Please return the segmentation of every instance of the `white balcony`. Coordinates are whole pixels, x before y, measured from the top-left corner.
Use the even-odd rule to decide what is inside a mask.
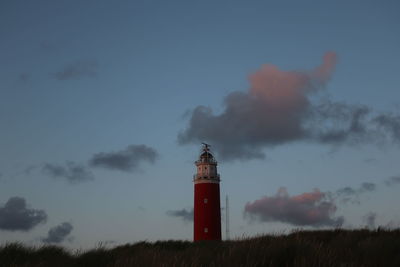
[[[220,176],[219,174],[213,175],[204,175],[196,174],[194,175],[193,176],[193,180],[197,180],[202,179],[209,180],[220,181]]]
[[[217,161],[213,158],[202,158],[202,159],[195,161],[196,166],[197,164],[206,163],[211,164],[215,165],[213,164],[217,165]]]

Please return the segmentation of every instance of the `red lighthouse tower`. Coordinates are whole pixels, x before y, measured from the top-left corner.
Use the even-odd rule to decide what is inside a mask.
[[[219,185],[220,181],[220,177],[217,171],[217,162],[211,153],[208,144],[203,144],[203,148],[200,157],[195,163],[197,170],[197,174],[194,175],[194,241],[205,240],[221,240],[221,225],[220,202],[220,189]]]

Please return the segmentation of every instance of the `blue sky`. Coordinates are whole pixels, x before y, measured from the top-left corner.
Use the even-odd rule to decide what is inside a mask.
[[[194,163],[200,150],[201,129],[207,128],[199,124],[190,142],[181,145],[177,136],[188,128],[196,106],[212,108],[212,116],[204,121],[208,124],[226,111],[223,101],[235,91],[246,95],[251,85],[248,78],[266,64],[272,64],[281,70],[308,73],[322,64],[324,54],[331,50],[336,54],[337,62],[316,95],[305,95],[315,105],[324,99],[353,108],[363,106],[368,108],[367,119],[372,119],[382,114],[391,114],[392,126],[399,126],[400,102],[398,64],[400,60],[399,5],[396,1],[103,1],[0,1],[0,218],[4,216],[0,242],[17,241],[39,244],[50,229],[66,222],[74,226],[61,244],[72,247],[92,247],[99,241],[109,241],[113,244],[146,240],[192,239],[192,223],[181,218],[167,215],[168,211],[190,210],[192,206]],[[381,131],[375,127],[370,131],[386,137],[329,143],[303,137],[271,145],[262,135],[257,147],[265,154],[265,158],[225,159],[219,155],[222,145],[235,146],[241,138],[233,133],[218,140],[234,139],[236,143],[212,143],[214,136],[209,141],[215,150],[221,176],[221,198],[229,194],[231,214],[231,236],[238,236],[280,231],[301,227],[315,228],[315,225],[301,224],[290,216],[283,218],[264,209],[249,215],[245,210],[246,204],[259,200],[266,205],[271,203],[280,187],[286,187],[289,204],[298,203],[290,197],[312,192],[316,188],[326,196],[335,195],[328,202],[337,208],[327,219],[344,218],[344,227],[366,226],[366,216],[372,214],[376,225],[397,225],[400,221],[398,204],[399,176],[399,140],[393,137],[399,132]],[[44,210],[48,218],[23,229],[4,223],[6,203],[13,197],[23,198],[27,204],[24,210]],[[109,159],[117,155],[129,160],[128,165],[110,163]],[[347,187],[354,190],[347,201],[339,189]],[[371,190],[361,190],[363,183],[375,184]],[[98,165],[94,164],[95,154],[102,159]],[[234,124],[239,130],[247,127]],[[333,227],[329,223],[318,227]]]

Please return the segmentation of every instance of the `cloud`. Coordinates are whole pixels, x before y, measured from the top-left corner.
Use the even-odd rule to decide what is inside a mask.
[[[137,209],[142,212],[146,212],[146,208],[145,208],[142,206],[137,206]]]
[[[371,108],[363,105],[352,105],[315,97],[318,92],[324,89],[331,76],[336,64],[336,55],[332,52],[327,52],[324,57],[321,65],[309,71],[284,71],[271,64],[264,65],[257,71],[249,77],[250,87],[247,92],[236,91],[229,94],[224,100],[223,104],[224,110],[219,114],[214,114],[210,107],[202,106],[196,106],[190,114],[188,126],[178,134],[178,143],[182,145],[187,144],[205,142],[210,143],[220,158],[226,161],[237,160],[261,159],[266,156],[262,149],[298,141],[308,141],[323,144],[335,145],[369,143],[373,140],[390,133],[392,139],[399,139],[400,118],[393,115],[383,115],[375,116]]]
[[[329,100],[325,100],[309,107],[309,112],[307,120],[305,124],[308,130],[309,136],[307,138],[312,141],[318,142],[324,144],[331,144],[338,145],[346,143],[352,144],[356,144],[372,140],[372,139],[377,137],[373,130],[370,129],[369,124],[371,110],[369,107],[361,105],[353,105],[337,102],[333,102]]]
[[[37,169],[38,169],[39,166],[34,165],[30,165],[30,166],[25,167],[23,171],[21,172],[26,175],[30,175],[31,173]]]
[[[87,169],[84,165],[68,161],[65,166],[54,164],[49,163],[45,163],[42,167],[42,172],[54,178],[60,178],[65,179],[70,183],[74,184],[86,181],[93,180],[94,176],[91,171]]]
[[[400,142],[400,115],[395,114],[391,113],[384,113],[386,114],[381,114],[375,117],[374,121],[377,125],[383,129],[390,135],[392,139],[398,142]]]
[[[53,243],[57,244],[63,242],[68,235],[72,232],[73,228],[72,224],[67,222],[64,222],[59,225],[52,228],[48,231],[48,233],[47,237],[42,239],[43,242],[48,243]]]
[[[193,208],[188,210],[187,209],[175,210],[171,210],[166,212],[166,213],[168,216],[177,217],[182,219],[187,222],[193,221]]]
[[[376,227],[376,222],[377,214],[373,212],[370,212],[368,213],[362,218],[364,222],[365,222],[367,227],[372,229]]]
[[[224,103],[225,109],[221,115],[214,115],[211,109],[203,106],[198,106],[193,110],[188,127],[177,136],[179,144],[195,143],[206,141],[213,145],[220,157],[226,160],[239,159],[264,158],[263,147],[281,144],[305,138],[308,134],[303,125],[310,103],[307,97],[308,94],[317,90],[327,82],[336,62],[336,57],[334,53],[326,53],[322,64],[311,72],[283,71],[272,65],[264,65],[256,72],[249,77],[251,87],[248,92],[232,92],[226,97]]]
[[[61,81],[64,80],[79,79],[87,77],[90,78],[95,77],[97,74],[97,69],[98,65],[96,61],[92,60],[80,60],[67,65],[60,71],[52,74],[54,78]]]
[[[47,214],[44,210],[40,210],[28,208],[25,199],[21,197],[12,197],[2,206],[0,206],[0,230],[13,231],[29,231],[38,224],[46,222],[47,218]]]
[[[149,147],[145,145],[129,145],[128,147],[122,150],[114,152],[103,152],[95,154],[89,161],[89,165],[93,167],[100,167],[113,170],[118,170],[128,172],[133,172],[138,170],[140,166],[143,162],[154,163],[158,157],[158,152],[153,148]]]
[[[367,158],[362,161],[365,163],[370,164],[378,162],[379,161],[375,158]]]
[[[312,192],[305,193],[295,196],[290,197],[285,187],[281,187],[275,196],[270,197],[266,196],[251,203],[252,202],[247,203],[245,207],[245,216],[249,215],[251,219],[256,219],[263,222],[281,222],[299,226],[309,226],[313,227],[332,226],[337,227],[342,225],[344,221],[344,217],[334,217],[337,208],[334,202],[324,193],[316,189]]]
[[[348,187],[344,187],[337,190],[336,192],[339,196],[344,195],[349,196],[347,195],[352,195],[357,194],[357,190],[356,190],[352,188],[347,186]]]
[[[384,181],[385,185],[390,186],[398,184],[400,184],[400,176],[394,176],[390,177]]]
[[[375,191],[377,186],[376,185],[375,183],[363,182],[365,183],[362,183],[360,188],[360,192],[370,192]]]
[[[19,81],[23,83],[27,83],[30,79],[31,78],[29,74],[27,73],[22,73],[18,75],[18,81]]]
[[[353,188],[348,186],[338,189],[333,195],[336,199],[340,200],[343,203],[348,203],[350,202],[354,204],[360,204],[360,200],[359,199],[360,195],[368,192],[372,192],[376,190],[377,189],[377,185],[375,183],[363,182],[360,186],[359,188]]]
[[[354,195],[366,192],[370,192],[375,191],[377,187],[375,183],[365,182],[363,182],[358,189],[355,189],[351,187],[345,187],[341,188],[336,191],[336,194],[340,196],[345,195],[345,196]]]

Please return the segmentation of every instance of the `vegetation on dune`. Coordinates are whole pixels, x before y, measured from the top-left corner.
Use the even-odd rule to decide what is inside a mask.
[[[154,266],[308,266],[400,266],[400,229],[394,230],[379,229],[375,230],[339,230],[297,231],[287,235],[267,235],[251,238],[228,241],[216,242],[160,241],[152,243],[144,242],[119,246],[109,249],[101,247],[87,251],[72,253],[58,246],[28,247],[18,243],[6,244],[0,248],[0,266]]]

